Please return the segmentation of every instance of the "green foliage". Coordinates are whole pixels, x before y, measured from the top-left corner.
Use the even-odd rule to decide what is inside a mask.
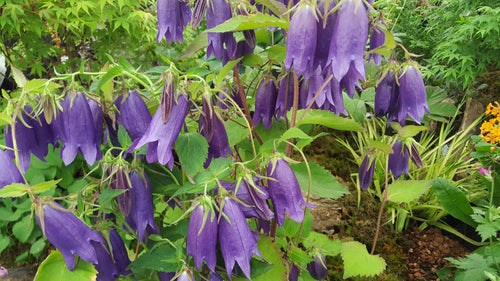
[[[478,77],[483,76],[486,72],[497,70],[500,66],[500,53],[498,47],[500,35],[500,3],[495,0],[480,1],[470,0],[463,1],[430,1],[432,5],[416,7],[416,1],[405,1],[406,5],[403,9],[395,10],[389,16],[398,19],[395,29],[403,39],[404,44],[411,47],[411,52],[424,55],[421,59],[422,64],[427,65],[426,76],[437,83],[444,82],[448,84],[456,84],[464,89],[469,88],[474,85]]]
[[[37,281],[63,281],[67,280],[82,281],[95,280],[97,272],[92,264],[80,259],[76,265],[75,269],[73,271],[69,271],[64,260],[63,256],[60,251],[56,250],[51,252],[47,258],[43,261],[38,270],[34,280]]]
[[[388,186],[387,199],[390,201],[397,203],[408,203],[413,201],[421,197],[428,189],[430,185],[430,180],[424,180],[418,181],[414,180],[410,181],[401,180],[397,180]]]
[[[344,279],[355,276],[359,276],[364,277],[373,276],[381,273],[385,270],[386,264],[382,258],[377,255],[370,255],[367,250],[365,245],[355,241],[350,242],[346,242],[342,243],[341,255],[344,263]]]
[[[472,221],[471,216],[473,214],[473,210],[464,192],[459,189],[447,180],[441,178],[437,178],[432,181],[432,190],[441,205],[449,214],[465,223],[469,224],[471,226],[475,226],[475,223]]]

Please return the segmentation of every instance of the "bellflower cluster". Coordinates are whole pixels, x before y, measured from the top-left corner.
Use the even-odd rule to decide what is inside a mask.
[[[146,158],[149,163],[158,162],[163,165],[168,164],[169,168],[173,169],[174,159],[172,153],[172,149],[176,139],[179,134],[187,114],[187,109],[188,101],[186,95],[181,95],[177,98],[177,102],[173,107],[169,120],[164,124],[161,117],[161,109],[158,108],[146,130],[143,136],[135,140],[130,147],[128,151],[131,151],[139,148],[147,144],[149,144],[147,149]]]
[[[270,179],[268,181],[269,194],[274,206],[274,210],[277,223],[280,227],[283,225],[285,218],[285,212],[288,212],[291,218],[297,222],[302,222],[304,218],[304,210],[301,208],[304,206],[308,208],[314,208],[314,206],[304,201],[299,184],[293,171],[285,160],[279,157],[276,161],[271,160],[268,166],[267,175]]]
[[[275,108],[276,104],[277,94],[276,88],[273,81],[264,79],[261,82],[257,90],[255,101],[255,111],[253,117],[253,122],[255,127],[260,123],[261,119],[265,129],[267,130],[271,127],[272,123],[272,119],[275,115]]]
[[[410,65],[397,74],[397,82],[393,71],[391,69],[378,85],[376,90],[375,101],[375,110],[376,116],[380,117],[386,115],[389,122],[395,120],[404,125],[408,116],[418,123],[422,120],[425,112],[429,115],[429,110],[427,104],[425,86],[421,76],[415,68]]]
[[[192,12],[188,1],[176,0],[158,0],[157,3],[158,30],[157,35],[157,40],[161,41],[164,36],[168,43],[178,41],[183,42],[183,31],[187,24],[191,19]]]
[[[274,217],[274,213],[270,210],[269,206],[266,201],[269,197],[269,193],[266,187],[258,184],[259,180],[258,178],[254,178],[254,186],[250,185],[247,180],[242,180],[236,192],[236,183],[221,182],[225,188],[234,192],[235,192],[237,197],[243,201],[238,204],[243,213],[246,218],[258,218],[266,221],[270,221]],[[258,192],[256,188],[260,190]]]

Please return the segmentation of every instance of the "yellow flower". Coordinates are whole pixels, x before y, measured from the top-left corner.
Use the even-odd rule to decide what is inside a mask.
[[[491,102],[487,107],[485,114],[492,116],[483,122],[480,128],[482,133],[480,135],[485,142],[493,144],[500,144],[500,104],[496,101],[494,106]]]

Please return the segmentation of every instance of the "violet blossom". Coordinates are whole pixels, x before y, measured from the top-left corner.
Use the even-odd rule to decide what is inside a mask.
[[[296,75],[300,76],[313,70],[314,53],[316,48],[316,44],[317,22],[314,7],[307,4],[305,4],[298,7],[291,19],[287,37],[287,44],[285,64],[286,70],[289,71],[293,68]]]
[[[183,44],[183,31],[187,24],[191,20],[191,16],[192,12],[188,1],[176,0],[158,0],[157,3],[158,30],[157,35],[157,40],[161,41],[164,36],[168,43],[180,41]]]
[[[325,258],[322,253],[318,253],[320,254],[316,254],[313,256],[314,260],[309,263],[308,262],[307,268],[312,277],[317,280],[325,280],[327,279],[328,271],[326,267],[326,262]]]
[[[276,100],[275,108],[276,118],[278,121],[281,118],[286,116],[287,112],[291,109],[293,105],[294,91],[294,84],[293,75],[289,74],[281,80],[279,84],[279,88]]]
[[[383,29],[379,27],[379,26],[383,23],[379,22],[378,23],[372,26],[370,37],[370,51],[372,51],[384,45],[385,41],[386,35]],[[374,63],[378,66],[381,63],[382,59],[382,55],[380,54],[374,53],[370,53],[369,58],[368,56],[368,61],[373,58]]]
[[[403,70],[399,77],[399,104],[398,121],[403,125],[408,115],[415,121],[420,124],[420,122],[423,118],[425,113],[430,114],[427,103],[425,86],[422,77],[416,68],[410,65],[410,66]]]
[[[168,164],[169,168],[173,169],[174,159],[172,149],[176,139],[179,134],[187,114],[187,107],[188,101],[186,95],[181,95],[177,98],[177,102],[173,107],[169,120],[164,124],[161,117],[161,109],[158,108],[143,136],[135,140],[129,148],[128,152],[137,149],[149,143],[146,154],[146,158],[149,163],[158,162],[163,165]]]
[[[5,151],[0,149],[0,190],[4,187],[13,183],[22,183],[24,182],[23,178],[21,174],[17,168],[14,162],[14,154],[10,151]]]
[[[268,181],[268,190],[274,206],[274,211],[277,223],[280,227],[283,225],[285,218],[285,212],[287,211],[291,218],[297,222],[302,222],[304,218],[304,211],[302,207],[314,208],[314,206],[304,201],[298,181],[293,171],[285,160],[281,158],[274,160],[276,161],[271,160],[268,166],[267,175],[270,179]]]
[[[260,84],[257,90],[255,101],[255,111],[253,117],[253,122],[255,127],[259,124],[261,120],[266,130],[270,128],[272,124],[272,119],[275,114],[275,108],[277,96],[276,88],[272,80],[263,79]]]
[[[369,156],[365,156],[359,169],[359,180],[360,186],[363,190],[367,190],[371,183],[374,173],[375,168],[376,158],[375,158],[371,161]]]
[[[365,64],[364,55],[366,44],[368,37],[368,23],[367,10],[365,5],[356,5],[356,0],[346,0],[338,10],[332,35],[328,60],[337,81],[340,81],[341,87],[345,87],[349,96],[352,97],[354,93],[354,89],[357,84],[358,79],[365,79]]]
[[[147,128],[151,121],[151,115],[143,99],[134,91],[129,91],[128,96],[126,97],[122,95],[116,100],[115,105],[119,111],[117,118],[117,123],[123,126],[126,130],[132,141],[142,136],[145,132]]]
[[[235,55],[237,44],[236,40],[231,32],[223,32],[221,33],[209,32],[208,36],[207,59],[213,54],[216,59],[223,59],[223,64],[224,64]],[[210,5],[208,5],[206,16],[207,29],[210,29],[224,22],[232,17],[231,4],[223,0],[212,0]]]
[[[0,267],[0,278],[2,278],[6,276],[8,276],[8,271],[5,267],[1,266]]]
[[[199,205],[192,211],[190,219],[187,240],[187,257],[192,256],[196,267],[199,271],[202,265],[204,259],[205,260],[208,268],[213,272],[215,271],[216,262],[217,262],[216,250],[218,227],[217,220],[214,213],[208,206]]]
[[[491,174],[491,166],[488,167],[488,169],[485,169],[482,165],[481,167],[478,171],[478,174],[479,172],[482,176],[486,176]]]
[[[95,231],[90,229],[86,224],[79,219],[71,212],[65,209],[59,204],[53,202],[42,207],[42,213],[36,213],[37,222],[42,229],[44,234],[50,242],[55,247],[60,251],[63,256],[67,266],[70,271],[75,270],[75,254],[86,261],[94,264],[98,263],[98,258],[92,242],[105,243],[104,238]]]
[[[236,203],[231,198],[226,197],[220,207],[225,216],[220,218],[218,233],[221,252],[224,259],[227,273],[230,279],[236,262],[237,262],[242,271],[247,278],[250,278],[250,260],[254,254],[260,257],[262,257],[257,246],[258,235],[257,235],[251,231],[245,218],[242,212]]]
[[[123,275],[125,276],[131,274],[132,272],[131,270],[127,270],[128,265],[132,262],[129,259],[127,250],[122,239],[118,233],[115,229],[111,229],[109,234],[109,238],[112,249],[112,254],[114,262],[116,266],[117,271],[119,275]]]
[[[393,175],[396,179],[400,177],[404,171],[407,175],[409,174],[408,161],[409,163],[410,154],[408,149],[405,144],[404,147],[402,141],[398,141],[392,146],[393,152],[389,155],[388,164],[389,170]]]
[[[376,88],[375,99],[375,114],[378,118],[387,115],[388,115],[388,121],[396,120],[398,113],[397,105],[399,101],[399,90],[394,75],[394,71],[389,70],[378,84]]]

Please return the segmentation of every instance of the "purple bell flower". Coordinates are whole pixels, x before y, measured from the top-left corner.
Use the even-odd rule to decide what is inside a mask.
[[[219,224],[219,240],[221,252],[224,259],[227,273],[230,279],[236,261],[247,278],[250,278],[250,260],[254,254],[260,257],[262,257],[257,247],[257,239],[253,232],[251,231],[245,218],[242,212],[236,203],[230,198],[226,197],[222,207],[221,205],[222,211],[228,218],[221,217]]]
[[[373,159],[370,166],[370,160],[369,156],[365,156],[359,169],[359,179],[360,185],[363,190],[367,190],[371,183],[374,174],[375,166],[375,160],[377,159]]]
[[[208,268],[214,273],[217,260],[216,251],[218,225],[215,217],[212,218],[212,210],[202,205],[198,205],[193,211],[190,219],[187,240],[187,257],[192,256],[196,267],[199,271],[204,259],[205,260]]]
[[[235,55],[237,44],[236,40],[231,32],[227,32],[219,33],[209,32],[208,36],[207,59],[213,54],[216,59],[220,59],[223,58],[223,64],[224,64]],[[208,5],[208,9],[206,15],[206,19],[207,29],[210,29],[224,22],[232,17],[231,5],[224,0],[212,0],[210,5]]]
[[[96,254],[97,262],[93,264],[98,272],[96,277],[96,281],[114,281],[119,275],[116,265],[113,261],[110,255],[109,249],[103,244],[99,242],[91,241],[93,247]]]
[[[117,122],[125,128],[131,139],[133,141],[143,135],[151,121],[151,115],[143,99],[134,91],[129,91],[129,94],[124,101],[124,96],[120,96],[115,103],[116,106],[119,111],[119,114],[117,118]]]
[[[413,66],[409,66],[399,77],[399,106],[398,119],[401,124],[404,124],[408,114],[414,121],[420,124],[420,122],[424,116],[424,113],[430,114],[427,103],[425,86],[422,78],[419,72]]]
[[[385,41],[386,34],[385,33],[379,26],[379,24],[383,24],[380,22],[373,26],[372,27],[370,37],[370,51],[378,48],[384,45]],[[372,57],[374,62],[377,66],[381,64],[382,59],[382,55],[381,54],[371,53],[368,58],[368,60],[372,59]]]
[[[390,70],[377,86],[376,88],[375,101],[375,114],[378,118],[388,114],[388,121],[396,119],[398,113],[397,110],[397,105],[399,101],[399,95],[398,86],[395,79],[394,75],[394,71]]]
[[[253,117],[253,122],[255,127],[260,123],[261,119],[265,129],[267,130],[271,127],[272,123],[272,119],[275,114],[275,108],[277,96],[276,88],[272,80],[268,80],[266,85],[266,79],[263,79],[260,84],[257,90],[255,104],[255,111]]]
[[[199,127],[200,125],[200,134],[206,137],[209,145],[208,150],[208,156],[206,161],[204,165],[205,168],[209,166],[213,158],[227,157],[227,154],[233,154],[230,145],[229,147],[229,142],[225,126],[224,127],[224,122],[219,119],[214,113],[213,119],[213,123],[214,127],[213,130],[214,132],[210,140],[205,136],[206,130],[202,129],[207,119],[200,118]]]
[[[149,143],[146,155],[146,158],[149,163],[158,162],[163,165],[168,164],[169,168],[173,169],[174,159],[172,152],[172,148],[184,122],[184,120],[187,114],[187,105],[188,103],[186,95],[180,95],[177,100],[177,102],[173,107],[170,117],[166,124],[163,123],[161,117],[161,109],[158,108],[143,136],[135,140],[130,147],[128,151],[131,151],[139,148]]]
[[[184,271],[176,278],[176,281],[196,281],[195,277],[193,276],[192,272]]]
[[[191,19],[191,9],[188,1],[174,0],[158,0],[157,3],[158,29],[157,36],[157,40],[161,41],[164,36],[168,43],[179,41],[183,44],[183,30]]]
[[[69,95],[61,103],[63,111],[56,119],[61,118],[61,123],[59,123],[63,128],[63,134],[62,138],[63,146],[60,153],[65,165],[69,165],[75,158],[79,151],[81,152],[84,158],[89,165],[92,165],[103,154],[100,150],[100,142],[96,141],[102,133],[102,118],[100,127],[96,128],[96,126],[99,122],[98,118],[100,117],[95,110],[95,116],[94,115],[90,105],[83,93],[78,93],[73,101],[73,102],[71,107],[71,99]]]
[[[326,261],[322,253],[319,253],[319,255],[315,255],[313,256],[314,260],[309,263],[308,262],[307,268],[312,277],[317,280],[326,280],[327,278],[328,272],[326,267],[325,269]]]
[[[288,280],[291,281],[297,281],[298,279],[299,274],[299,270],[296,265],[292,265],[288,276]]]
[[[283,158],[278,158],[275,163],[271,160],[268,166],[267,175],[270,179],[268,181],[268,188],[270,196],[274,206],[274,211],[278,225],[281,227],[283,225],[285,218],[285,211],[287,211],[291,218],[297,222],[302,222],[304,218],[304,210],[301,208],[304,206],[308,208],[314,208],[314,206],[305,202],[303,198],[299,184],[295,175],[287,162]]]
[[[111,229],[109,238],[112,249],[112,253],[118,274],[126,276],[132,273],[129,269],[128,271],[127,268],[131,262],[128,256],[128,253],[122,239],[118,233],[115,229]]]
[[[420,154],[414,142],[412,142],[411,145],[411,159],[414,164],[419,168],[422,168],[423,166],[422,160],[421,159]]]
[[[400,177],[404,171],[408,176],[409,172],[408,165],[410,154],[408,149],[406,145],[402,147],[402,141],[398,141],[392,146],[393,153],[389,155],[388,163],[389,169],[395,178],[396,179]]]
[[[224,280],[219,274],[215,272],[211,272],[208,280],[211,281],[224,281]]]
[[[365,79],[365,67],[364,54],[368,37],[368,20],[366,7],[363,5],[356,5],[356,0],[348,0],[338,9],[331,41],[328,61],[329,61],[336,79],[342,83],[342,79],[347,75],[351,76],[343,83],[347,86],[348,93],[353,88],[353,81],[360,79]]]
[[[4,187],[13,183],[22,183],[24,182],[23,178],[21,174],[17,168],[14,162],[14,154],[10,151],[4,151],[0,149],[0,190]]]
[[[325,69],[328,63],[328,59],[335,20],[338,13],[333,13],[328,15],[325,28],[323,25],[323,20],[321,17],[317,23],[317,34],[316,36],[317,40],[314,56],[313,71],[320,67],[320,69]],[[324,6],[323,1],[317,1],[318,9],[321,15],[324,15]]]
[[[314,8],[307,4],[305,4],[298,7],[291,20],[287,40],[287,49],[285,63],[285,67],[287,71],[290,71],[293,65],[294,71],[299,77],[313,70],[314,55],[316,47],[317,22]]]
[[[242,181],[237,190],[236,195],[239,199],[244,201],[238,205],[246,218],[250,218],[254,217],[269,221],[275,215],[270,209],[266,201],[270,197],[266,187],[262,186],[257,183],[258,179],[255,180],[255,185],[262,193],[258,191],[245,180]],[[234,192],[236,188],[236,183],[228,183],[223,187]]]
[[[105,243],[104,237],[92,230],[72,213],[66,210],[59,204],[52,202],[51,204],[43,205],[43,220],[38,217],[42,214],[37,214],[36,218],[39,225],[47,238],[62,254],[67,266],[70,271],[74,270],[75,266],[75,259],[74,254],[76,254],[86,261],[94,264],[98,264],[98,258],[92,242]]]
[[[159,232],[154,219],[154,209],[152,192],[149,180],[147,174],[144,172],[144,179],[133,171],[129,176],[132,188],[130,189],[131,205],[130,214],[125,220],[130,227],[137,233],[139,242],[142,242],[144,237],[147,239],[151,234],[159,234]]]
[[[108,170],[106,175],[111,176],[108,186],[110,189],[117,190],[126,190],[125,192],[114,198],[117,202],[120,210],[124,217],[128,217],[131,207],[132,200],[130,194],[130,186],[127,175],[127,171],[118,167],[119,166],[115,166]]]
[[[279,120],[283,117],[285,117],[288,111],[292,108],[293,104],[294,92],[294,86],[293,75],[288,75],[282,79],[279,84],[279,88],[276,100],[275,111],[276,115],[276,119]]]

